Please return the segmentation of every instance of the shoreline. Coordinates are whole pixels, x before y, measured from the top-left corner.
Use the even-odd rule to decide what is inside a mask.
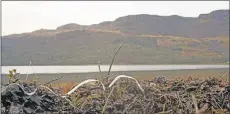
[[[196,69],[194,70],[178,70],[158,71],[125,71],[115,72],[111,72],[110,78],[114,78],[118,75],[126,75],[131,76],[137,79],[138,80],[150,80],[156,78],[154,77],[164,76],[168,79],[174,79],[178,78],[185,79],[189,77],[195,77],[203,79],[205,79],[209,77],[218,77],[224,74],[228,69]],[[107,75],[107,72],[96,72],[94,73],[74,73],[60,74],[62,73],[56,74],[37,74],[35,75],[39,77],[39,82],[42,83],[44,83],[57,78],[63,76],[63,78],[57,81],[53,82],[54,83],[63,83],[80,82],[87,79],[98,79],[102,77]],[[8,79],[6,75],[4,74],[3,73],[1,78],[2,84],[4,84],[8,83]],[[26,74],[20,74],[19,77],[19,79],[24,80],[26,79]],[[34,74],[29,74],[28,80],[32,80],[34,76]],[[229,73],[228,73],[222,78],[227,78],[229,75]]]
[[[95,73],[99,72],[99,66],[97,65],[81,65],[79,66],[3,66],[2,69],[2,74],[7,74],[9,70],[15,69],[22,74],[34,74],[32,73],[41,74],[53,74],[60,73],[58,74],[67,73]],[[187,70],[206,69],[225,69],[229,68],[229,65],[178,65],[174,64],[176,65],[113,65],[111,71],[118,72],[127,72],[142,71],[146,72],[151,71],[158,71],[177,70]],[[109,65],[100,65],[100,70],[103,72],[107,72],[109,68]]]

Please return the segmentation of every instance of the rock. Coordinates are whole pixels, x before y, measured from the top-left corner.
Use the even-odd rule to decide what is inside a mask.
[[[16,85],[12,85],[12,86],[8,88],[3,92],[2,91],[1,100],[2,100],[1,102],[3,106],[2,109],[4,109],[6,113],[18,114],[19,113],[31,113],[35,112],[38,113],[42,113],[52,111],[57,111],[55,96],[49,93],[43,92],[42,95],[35,94],[31,96],[29,96],[23,92],[22,88]],[[27,90],[28,90],[32,91],[35,90],[35,87],[33,87],[27,86]]]
[[[22,106],[12,103],[9,110],[9,114],[23,114],[23,110]]]

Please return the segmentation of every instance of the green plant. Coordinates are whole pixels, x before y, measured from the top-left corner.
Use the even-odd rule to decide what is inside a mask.
[[[17,81],[18,80],[17,77],[19,74],[19,72],[18,74],[16,69],[12,69],[14,70],[9,70],[9,74],[7,76],[9,79],[9,83],[13,83]]]

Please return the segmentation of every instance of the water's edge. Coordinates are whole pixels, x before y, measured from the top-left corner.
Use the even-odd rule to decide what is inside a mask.
[[[8,74],[9,70],[15,69],[21,74],[42,73],[50,74],[59,73],[86,73],[99,72],[99,66],[97,65],[80,65],[76,66],[2,66],[2,74]],[[111,71],[146,71],[165,70],[180,70],[199,69],[225,69],[229,68],[229,65],[113,65]],[[102,72],[107,72],[109,68],[109,65],[101,65],[100,68]]]

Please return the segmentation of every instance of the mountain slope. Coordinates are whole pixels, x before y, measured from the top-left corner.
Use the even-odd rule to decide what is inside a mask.
[[[116,30],[120,30],[121,32],[137,34],[141,34],[166,35],[178,36],[187,37],[198,38],[207,37],[228,36],[229,34],[229,10],[217,10],[219,11],[214,11],[208,14],[202,14],[197,18],[183,17],[175,15],[171,16],[165,16],[149,15],[145,14],[139,15],[131,15],[123,17],[121,17],[112,22],[101,23],[97,25],[94,25],[93,28],[107,29]]]
[[[31,59],[35,65],[66,65],[89,64],[97,64],[98,60],[103,64],[109,64],[117,46],[121,43],[124,44],[116,58],[115,64],[197,64],[204,63],[202,64],[224,63],[229,61],[229,24],[225,24],[229,22],[229,10],[217,10],[219,11],[214,11],[209,14],[202,14],[197,18],[192,18],[176,16],[139,15],[121,17],[112,22],[105,22],[98,24],[89,26],[85,26],[72,23],[61,26],[54,30],[48,30],[44,29],[38,30],[28,33],[10,35],[2,37],[2,65],[27,65]]]

